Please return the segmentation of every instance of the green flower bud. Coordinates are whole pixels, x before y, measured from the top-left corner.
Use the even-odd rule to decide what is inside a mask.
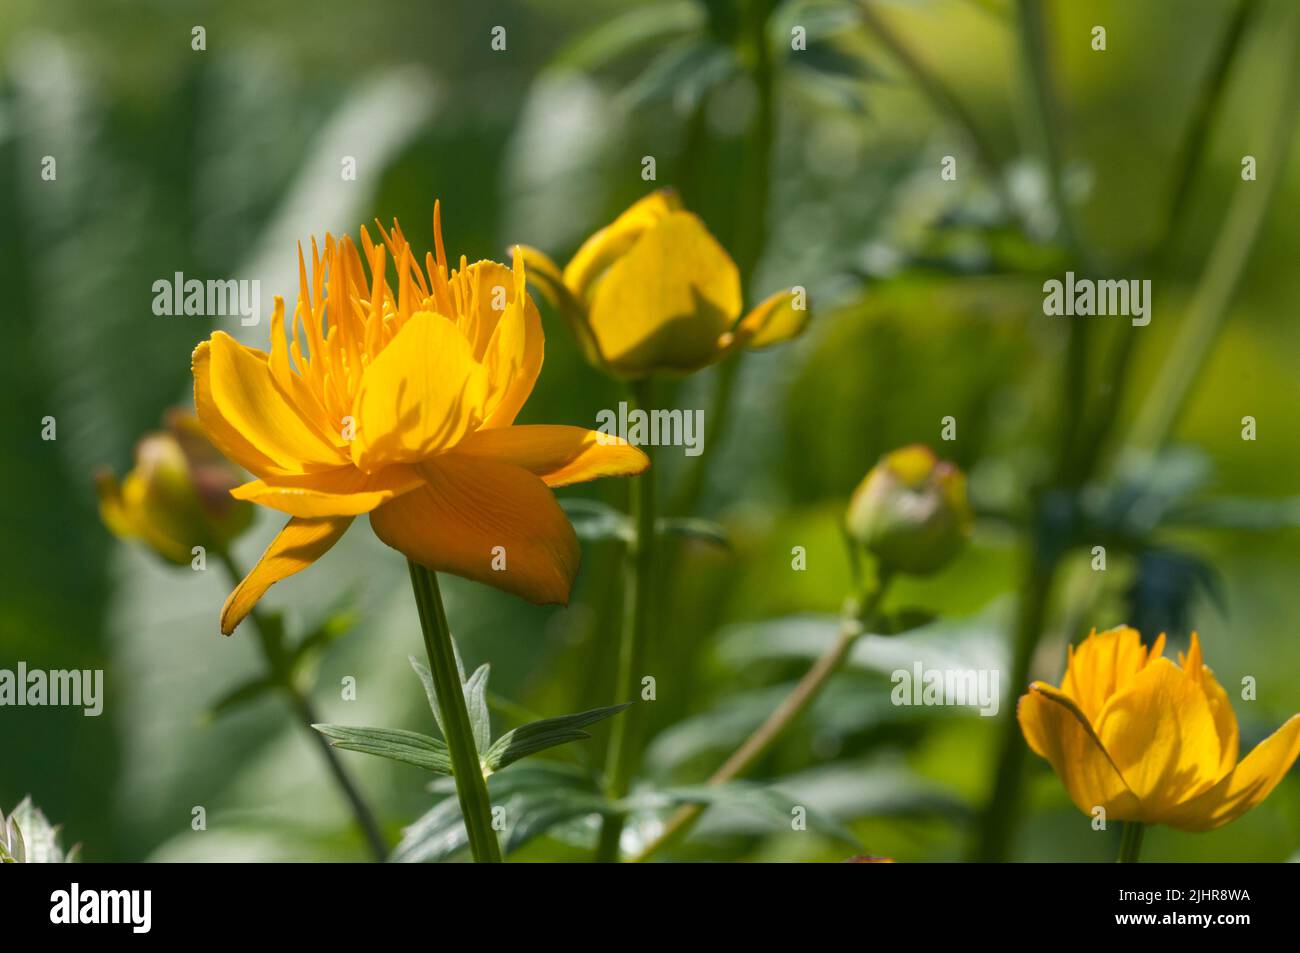
[[[118,538],[142,540],[164,559],[181,565],[191,562],[194,546],[224,548],[252,523],[253,505],[231,498],[229,491],[241,482],[239,473],[209,444],[192,415],[175,411],[167,416],[167,430],[146,434],[136,446],[134,467],[120,482],[107,470],[95,475],[102,520]]]
[[[847,533],[876,557],[885,569],[925,576],[941,569],[955,557],[968,539],[972,519],[966,494],[964,474],[954,464],[939,459],[928,447],[916,444],[888,453],[866,476],[854,492],[846,516]]]

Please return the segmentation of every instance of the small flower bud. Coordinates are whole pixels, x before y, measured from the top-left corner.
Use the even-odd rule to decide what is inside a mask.
[[[239,475],[205,438],[195,418],[182,412],[171,412],[167,419],[167,430],[145,434],[135,449],[135,467],[120,481],[107,470],[95,475],[102,519],[113,533],[123,539],[141,539],[166,560],[179,564],[191,562],[193,546],[224,548],[252,522],[252,504],[234,500],[228,492],[241,482]]]
[[[969,537],[971,516],[966,494],[964,474],[952,463],[941,460],[924,445],[910,445],[885,455],[856,488],[846,514],[846,526],[851,537],[879,559],[883,568],[922,576],[938,571],[954,558]]]

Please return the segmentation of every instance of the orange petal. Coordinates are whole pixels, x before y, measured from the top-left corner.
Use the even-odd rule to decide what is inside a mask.
[[[1172,810],[1160,819],[1163,823],[1186,831],[1207,831],[1229,823],[1264,800],[1288,772],[1300,754],[1300,714],[1293,716],[1279,729],[1253,749],[1240,764],[1211,789]]]
[[[1073,700],[1058,690],[1036,681],[1018,702],[1017,717],[1029,747],[1050,762],[1077,808],[1088,815],[1097,807],[1105,808],[1108,820],[1130,820],[1139,818],[1141,806],[1085,716]]]
[[[394,463],[415,463],[457,443],[467,433],[482,424],[489,382],[484,368],[474,360],[467,339],[451,320],[431,312],[416,312],[366,369],[353,406],[356,430],[351,453],[357,467],[372,473]]]
[[[296,517],[307,518],[353,516],[368,512],[385,502],[422,485],[424,481],[416,467],[398,464],[370,475],[350,465],[332,470],[301,475],[251,481],[232,490],[232,496],[272,508]]]
[[[249,613],[271,585],[306,568],[332,547],[344,533],[352,521],[351,517],[332,519],[291,519],[273,541],[254,567],[229,596],[222,610],[220,623],[222,634],[229,635]]]
[[[254,446],[221,415],[212,396],[211,381],[211,343],[205,340],[197,346],[192,355],[196,415],[207,438],[225,457],[258,476],[301,472],[301,468],[295,464],[285,467]]]
[[[1071,647],[1067,670],[1062,680],[1061,691],[1073,698],[1090,721],[1095,725],[1108,698],[1126,686],[1147,664],[1149,657],[1158,657],[1159,651],[1148,652],[1137,630],[1124,626],[1099,633],[1093,632],[1080,645]]]
[[[1108,700],[1096,725],[1097,735],[1129,786],[1142,802],[1145,821],[1158,821],[1163,812],[1208,789],[1221,777],[1219,770],[1221,751],[1217,730],[1207,699],[1200,687],[1169,659],[1159,658],[1131,679],[1125,688]]]
[[[558,425],[525,425],[479,431],[470,435],[455,448],[454,454],[491,459],[521,467],[538,476],[549,486],[557,487],[608,476],[625,476],[639,474],[649,466],[650,461],[645,453],[618,437],[577,427]]]
[[[1206,696],[1219,738],[1221,754],[1219,769],[1220,777],[1224,776],[1236,765],[1239,753],[1239,732],[1237,720],[1227,693],[1214,677],[1210,668],[1204,665],[1198,635],[1193,631],[1189,651],[1185,660],[1180,652],[1180,662],[1184,670],[1193,681],[1198,682]]]
[[[495,281],[504,283],[505,292],[493,292],[489,297],[506,294],[506,306],[485,346],[481,358],[488,376],[491,395],[484,428],[510,426],[530,395],[541,370],[544,354],[544,337],[540,315],[536,306],[526,291],[526,279],[521,254],[517,251],[514,271],[492,262],[482,263],[491,266]],[[503,285],[493,284],[494,289]]]
[[[369,515],[376,536],[409,558],[433,570],[448,572],[491,585],[539,604],[566,603],[581,554],[575,533],[551,492],[540,479],[522,468],[492,460],[453,453],[436,457],[422,466],[428,484],[381,506]]]
[[[340,465],[345,460],[338,449],[324,440],[286,399],[275,383],[265,353],[242,346],[225,332],[217,331],[210,338],[208,383],[215,410],[227,424],[265,457],[272,461],[285,472],[302,472],[309,469]]]

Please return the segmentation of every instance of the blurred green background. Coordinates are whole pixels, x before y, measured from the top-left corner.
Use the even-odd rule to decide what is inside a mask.
[[[216,616],[230,585],[219,570],[170,569],[99,524],[91,476],[99,465],[126,471],[135,441],[190,390],[189,353],[217,325],[262,348],[269,326],[152,314],[152,282],[172,276],[260,278],[264,319],[273,294],[296,294],[295,242],[397,215],[417,250],[428,249],[432,200],[441,197],[449,253],[503,259],[508,243],[525,240],[563,262],[584,237],[655,186],[676,185],[742,265],[750,302],[789,284],[809,288],[816,318],[801,340],[660,388],[664,406],[703,407],[712,427],[701,491],[691,499],[691,459],[661,453],[664,495],[725,526],[733,548],[676,541],[649,664],[658,681],[643,787],[701,781],[778,700],[821,648],[851,582],[837,524],[851,490],[883,451],[921,441],[967,468],[980,517],[972,547],[940,576],[898,585],[889,603],[937,612],[937,624],[892,640],[871,640],[755,775],[847,824],[867,852],[907,861],[963,859],[977,843],[1011,700],[993,720],[961,710],[892,708],[887,673],[910,662],[1010,671],[1017,605],[1039,594],[1044,626],[1029,671],[1056,682],[1069,640],[1127,621],[1182,646],[1194,628],[1236,707],[1246,751],[1300,708],[1300,524],[1299,222],[1300,172],[1294,126],[1297,10],[1290,1],[733,3],[306,3],[7,0],[0,11],[0,256],[5,453],[0,479],[0,668],[104,668],[108,695],[101,718],[64,708],[0,708],[0,809],[29,793],[90,859],[362,859],[361,841],[308,743],[277,699],[265,699],[210,721],[210,704],[259,666],[249,636],[220,637]],[[402,559],[359,524],[322,562],[269,594],[296,633],[345,603],[360,621],[323,659],[314,698],[327,721],[431,730],[423,695],[405,660],[421,643]],[[467,663],[491,662],[496,694],[548,715],[612,703],[620,581],[618,544],[590,541],[572,605],[539,610],[496,591],[450,579],[447,608]],[[1293,773],[1259,810],[1211,835],[1150,831],[1144,860],[1300,859],[1300,779]],[[1119,833],[1094,834],[1043,761],[1029,756],[1007,857],[1041,860],[1111,860]],[[832,839],[742,811],[714,809],[674,858],[840,860],[854,851]],[[556,315],[547,311],[547,364],[521,420],[588,425],[623,393],[586,365]],[[1153,322],[1044,317],[1041,282],[1065,271],[1153,279]],[[394,842],[434,801],[420,770],[344,753]],[[1127,437],[1143,413],[1167,400],[1180,371],[1190,375],[1186,404],[1172,403],[1173,430],[1134,454]],[[518,859],[583,859],[595,828],[579,820],[530,842]],[[250,564],[281,522],[264,511],[238,555]],[[556,758],[600,765],[607,728]],[[622,505],[623,484],[608,482],[561,492]],[[734,399],[715,422],[718,376],[734,373]],[[1107,572],[1089,570],[1093,544],[1108,546]],[[1259,181],[1241,181],[1245,154],[1259,158]],[[1258,679],[1258,700],[1239,700],[1242,677]],[[807,547],[807,571],[791,571],[791,547]],[[44,416],[57,418],[57,441],[39,439]],[[957,440],[939,440],[944,416],[957,418]],[[793,27],[806,28],[807,50],[789,50]],[[339,697],[343,677],[357,678],[357,701]],[[957,160],[956,182],[939,179],[945,155]],[[1241,439],[1244,415],[1257,418],[1258,440]],[[190,830],[193,807],[206,808],[207,831]],[[656,183],[641,179],[643,156],[656,157]],[[1107,50],[1092,50],[1093,26],[1107,28]],[[506,50],[491,49],[493,26],[506,27]],[[57,159],[57,180],[40,177],[45,155]],[[356,158],[356,181],[341,178],[342,157]],[[206,50],[191,49],[193,26],[206,29]],[[1035,85],[1035,48],[1050,81]]]

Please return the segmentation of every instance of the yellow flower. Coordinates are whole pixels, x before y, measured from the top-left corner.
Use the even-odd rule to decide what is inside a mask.
[[[578,565],[579,547],[573,530],[549,488],[606,476],[635,474],[649,466],[643,452],[583,427],[513,424],[537,379],[543,360],[543,332],[537,309],[525,291],[525,272],[518,254],[513,269],[487,260],[449,272],[441,236],[440,207],[434,204],[435,249],[421,269],[396,221],[377,246],[363,228],[360,253],[350,239],[326,236],[323,255],[313,240],[311,280],[299,249],[300,294],[288,337],[282,298],[274,300],[270,354],[243,346],[221,331],[199,345],[192,356],[198,418],[215,446],[258,478],[233,490],[233,495],[289,514],[290,521],[222,608],[221,631],[230,633],[270,585],[310,565],[338,540],[356,515],[367,513],[378,538],[421,565],[483,582],[538,603],[566,603]],[[396,266],[396,291],[386,281],[386,254]]]
[[[1017,716],[1029,747],[1050,762],[1079,810],[1091,814],[1096,806],[1105,808],[1107,820],[1159,823],[1187,831],[1207,831],[1229,823],[1265,799],[1300,755],[1300,715],[1295,715],[1238,763],[1238,726],[1228,696],[1203,661],[1198,638],[1194,632],[1187,656],[1179,655],[1179,666],[1161,656],[1165,639],[1163,633],[1148,652],[1135,629],[1123,627],[1098,634],[1094,631],[1070,656],[1060,690],[1037,681],[1019,701]]]
[[[609,225],[589,237],[563,271],[541,251],[520,245],[533,281],[568,320],[589,361],[618,377],[633,379],[656,373],[690,373],[717,361],[738,347],[762,347],[792,338],[801,332],[809,319],[804,292],[788,290],[771,295],[742,319],[742,290],[737,266],[697,216],[683,209],[676,192],[662,189],[638,201]]]
[[[163,558],[180,565],[192,562],[194,546],[224,548],[250,524],[253,513],[251,505],[231,499],[228,492],[239,482],[239,474],[216,451],[205,438],[193,414],[174,411],[167,415],[166,430],[147,434],[136,444],[134,468],[119,482],[107,469],[95,475],[102,520],[118,538],[142,540]]]

